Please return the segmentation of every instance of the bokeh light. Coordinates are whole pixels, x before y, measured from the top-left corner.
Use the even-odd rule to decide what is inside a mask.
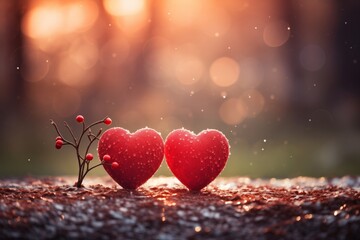
[[[357,142],[358,134],[358,63],[356,33],[358,25],[354,14],[347,15],[354,5],[345,1],[309,1],[303,2],[247,0],[208,1],[176,0],[157,1],[137,0],[40,0],[12,1],[0,1],[0,111],[5,118],[0,127],[0,158],[9,159],[0,170],[0,176],[7,174],[7,166],[19,174],[27,171],[47,175],[49,169],[58,174],[73,174],[72,169],[49,160],[55,156],[49,145],[54,136],[48,125],[48,119],[72,121],[75,115],[81,114],[91,121],[106,116],[112,117],[113,125],[133,130],[148,126],[162,132],[164,138],[173,129],[184,127],[195,132],[208,128],[219,129],[227,136],[232,147],[232,154],[224,175],[274,176],[303,175],[337,175],[339,169],[347,173],[354,173],[352,165],[359,157]],[[16,138],[32,144],[27,147],[11,151],[16,144]],[[331,154],[334,161],[320,160],[320,156],[329,156],[324,149],[333,149]],[[35,160],[25,166],[20,160],[30,158]],[[319,118],[317,112],[326,112],[326,118]],[[169,175],[165,167],[158,173]],[[274,167],[264,168],[263,161]],[[11,144],[7,141],[10,135],[13,140]],[[43,170],[35,166],[36,161]]]
[[[263,37],[265,44],[271,47],[279,47],[286,43],[288,40],[290,36],[290,28],[288,24],[286,22],[282,21],[274,21],[269,23],[268,23],[265,28],[263,33]]]
[[[88,30],[95,22],[98,16],[98,6],[91,0],[86,1],[81,1],[67,2],[65,3],[61,1],[42,1],[41,4],[37,5],[25,15],[22,28],[24,33],[28,36],[34,38],[54,38],[62,34],[67,34],[78,31],[81,32]]]
[[[219,110],[219,114],[223,122],[224,122],[229,125],[235,125],[240,123],[246,119],[247,115],[247,111],[248,113],[247,107],[243,101],[241,100],[243,99],[236,98],[232,98],[227,100],[226,100],[221,106]]]
[[[217,59],[212,63],[212,64],[210,68],[210,75],[213,82],[217,85],[221,87],[228,87],[232,85],[237,81],[239,76],[240,70],[239,66],[237,62],[231,58],[227,57],[222,57]]]
[[[183,57],[186,59],[181,59],[177,65],[175,71],[176,76],[179,82],[185,85],[191,85],[196,84],[201,78],[203,74],[204,68],[204,67],[202,63],[198,58],[189,56],[191,57]]]
[[[316,45],[307,45],[301,50],[299,58],[301,64],[303,68],[309,71],[315,71],[319,70],[324,66],[326,59],[326,57],[323,49],[320,47]]]
[[[143,0],[130,0],[132,1],[126,0],[104,0],[104,6],[105,8],[111,15],[120,16],[132,15],[140,13],[144,8],[145,6],[145,1]]]

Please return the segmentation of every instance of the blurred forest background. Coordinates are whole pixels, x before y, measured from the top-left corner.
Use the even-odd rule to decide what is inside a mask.
[[[132,131],[147,126],[160,131],[164,139],[171,130],[182,127],[198,132],[207,128],[215,128],[223,131],[230,141],[232,154],[222,176],[274,177],[360,175],[360,120],[359,112],[360,77],[359,66],[360,20],[359,13],[360,1],[314,0],[114,0],[0,0],[0,177],[30,175],[71,175],[77,173],[77,163],[72,148],[65,147],[59,151],[53,146],[56,135],[48,119],[54,119],[65,130],[61,123],[64,119],[75,128],[79,127],[74,119],[77,114],[83,114],[89,123],[110,116],[113,120],[112,126],[121,126]],[[171,175],[164,162],[157,175]],[[92,175],[104,175],[105,171],[99,167]],[[96,146],[91,151],[96,154]]]

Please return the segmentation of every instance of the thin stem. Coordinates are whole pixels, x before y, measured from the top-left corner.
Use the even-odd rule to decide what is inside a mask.
[[[89,146],[88,144],[85,154],[85,157],[87,153],[88,153],[91,146],[96,139],[98,139],[98,138],[100,135],[102,131],[102,127],[98,132],[96,136],[91,140],[90,141]]]
[[[91,170],[106,163],[102,162],[90,168],[90,161],[86,161],[86,156],[95,140],[99,140],[102,131],[101,127],[96,135],[92,133],[91,128],[96,125],[103,123],[107,117],[103,119],[95,122],[86,127],[85,122],[82,122],[82,132],[78,140],[75,135],[71,128],[65,120],[64,125],[68,130],[74,142],[66,140],[60,132],[58,127],[54,121],[50,120],[55,129],[57,133],[61,138],[63,140],[64,144],[68,144],[75,148],[78,162],[78,180],[76,184],[76,187],[80,188],[85,177]],[[86,132],[88,132],[87,136],[89,141],[89,143],[86,148],[84,157],[80,153],[80,148],[83,137]]]
[[[104,164],[102,163],[100,163],[88,169],[83,176],[84,179],[85,177],[88,173],[89,172],[93,169],[102,165]]]
[[[74,147],[75,149],[76,147],[77,146],[73,143],[65,139],[61,133],[60,132],[56,123],[52,120],[50,120],[51,124],[52,125],[53,125],[58,135],[60,136],[64,143],[68,144]]]
[[[66,121],[64,121],[64,124],[65,126],[69,131],[75,143],[76,146],[77,144],[77,140],[72,130]]]

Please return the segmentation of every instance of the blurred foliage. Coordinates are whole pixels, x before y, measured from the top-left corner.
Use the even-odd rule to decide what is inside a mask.
[[[358,27],[360,23],[357,11],[360,1],[351,0],[347,1],[229,0],[224,1],[160,0],[88,0],[48,1],[42,0],[12,1],[0,0],[0,87],[0,112],[2,116],[0,127],[0,177],[31,175],[75,175],[77,170],[75,156],[69,147],[57,152],[54,147],[55,133],[48,122],[50,118],[58,122],[65,120],[75,127],[74,117],[81,113],[89,123],[109,115],[113,120],[112,126],[120,126],[132,131],[147,126],[161,132],[164,139],[171,130],[184,127],[197,133],[206,128],[220,129],[229,138],[232,154],[222,176],[285,177],[304,175],[317,176],[360,175],[360,132],[358,47],[360,42]],[[164,163],[156,175],[170,175],[169,171]],[[99,168],[91,174],[102,175],[106,172]]]

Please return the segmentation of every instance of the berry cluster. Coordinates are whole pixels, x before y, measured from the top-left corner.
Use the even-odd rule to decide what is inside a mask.
[[[96,141],[94,140],[99,140],[102,131],[101,127],[96,135],[92,132],[91,128],[99,124],[103,124],[110,125],[112,122],[111,118],[107,117],[102,120],[93,123],[87,126],[85,124],[85,119],[82,115],[78,115],[75,119],[77,122],[82,124],[82,131],[79,138],[76,138],[74,133],[70,127],[67,122],[64,121],[64,125],[68,130],[71,136],[72,140],[68,140],[61,134],[57,125],[52,119],[51,123],[54,127],[58,135],[55,140],[55,149],[61,149],[65,145],[69,145],[73,147],[76,151],[79,169],[78,174],[78,179],[76,183],[75,181],[75,186],[80,188],[84,179],[88,172],[97,167],[105,164],[109,164],[114,169],[120,165],[116,162],[111,163],[111,159],[109,155],[105,155],[100,163],[91,167],[90,168],[90,163],[94,158],[93,154],[89,152],[91,145]],[[87,132],[88,143],[85,149],[85,152],[82,156],[80,148],[83,138]]]

